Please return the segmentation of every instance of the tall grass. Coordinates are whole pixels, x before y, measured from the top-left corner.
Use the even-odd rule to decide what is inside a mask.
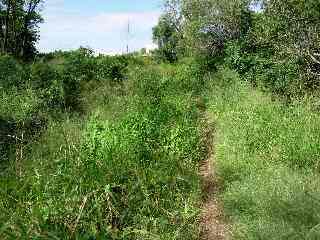
[[[199,114],[192,85],[185,88],[186,81],[192,80],[191,76],[197,76],[192,67],[183,66],[177,70],[168,67],[134,66],[124,82],[111,84],[106,82],[88,82],[83,88],[82,97],[85,115],[63,114],[59,120],[50,119],[46,130],[38,140],[24,147],[24,155],[21,174],[16,174],[16,167],[13,159],[11,165],[0,177],[1,192],[0,203],[0,238],[5,239],[197,239],[198,231],[196,222],[198,213],[197,202],[199,195],[199,179],[197,174],[198,162],[202,157],[202,149],[198,124]]]
[[[320,124],[320,114],[307,102],[298,102],[287,105],[252,87],[239,79],[238,75],[231,70],[221,69],[208,80],[208,108],[217,123],[216,153],[218,173],[223,183],[223,192],[222,197],[226,212],[234,224],[234,239],[320,239],[320,192],[319,188]]]

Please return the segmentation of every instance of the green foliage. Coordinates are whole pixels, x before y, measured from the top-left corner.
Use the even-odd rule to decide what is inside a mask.
[[[14,154],[15,150],[18,151],[18,147],[22,144],[26,144],[33,139],[33,137],[39,133],[45,124],[45,120],[38,114],[38,110],[41,106],[41,102],[36,93],[29,85],[24,85],[19,88],[13,86],[9,88],[0,90],[0,162],[0,169],[6,168],[9,160]]]
[[[0,116],[7,118],[14,118],[18,121],[21,121],[31,116],[36,110],[39,105],[39,100],[36,92],[27,86],[24,86],[27,88],[23,90],[18,90],[15,86],[5,91],[3,89],[1,92],[1,97],[0,101],[1,105],[0,110]]]
[[[319,115],[309,102],[296,102],[295,97],[299,96],[301,101],[305,91],[319,86],[319,5],[317,0],[263,1],[261,10],[253,9],[251,1],[241,0],[168,0],[166,10],[153,30],[154,40],[159,46],[154,59],[176,64],[154,66],[151,58],[142,58],[135,54],[120,56],[96,56],[91,49],[81,48],[77,51],[42,54],[32,65],[25,65],[8,56],[0,56],[0,161],[1,165],[0,184],[0,238],[9,239],[198,239],[197,220],[200,185],[197,173],[199,161],[205,156],[199,127],[200,109],[199,98],[204,89],[208,90],[207,101],[217,123],[216,149],[217,169],[223,188],[222,198],[227,214],[234,225],[234,239],[319,239],[319,146]],[[24,35],[29,45],[16,55],[29,55],[37,36],[36,31]],[[260,89],[267,90],[290,99],[286,104]],[[3,17],[6,10],[0,3],[0,26],[4,24]],[[235,71],[216,67],[222,62]],[[4,36],[2,26],[0,33],[0,44]],[[254,90],[247,82],[259,87]],[[40,21],[40,16],[35,14],[36,21]]]
[[[140,64],[144,64],[135,57],[133,56],[119,56],[111,57],[101,56],[97,58],[96,69],[97,67],[97,76],[99,80],[107,79],[111,79],[115,81],[115,82],[120,81],[124,79],[127,71],[127,67],[130,65]]]
[[[184,23],[185,39],[185,43],[192,54],[200,55],[204,55],[212,57],[216,57],[220,55],[223,50],[226,43],[231,40],[241,38],[246,35],[250,28],[252,23],[252,14],[248,7],[248,1],[238,0],[226,1],[206,0],[204,1],[194,0],[192,1],[182,1],[181,10],[185,19]]]
[[[317,1],[310,0],[306,1],[276,1],[265,1],[263,11],[255,14],[253,25],[249,34],[243,44],[249,46],[245,48],[252,50],[247,51],[252,58],[257,58],[261,61],[255,63],[255,69],[252,75],[256,75],[258,82],[261,74],[264,75],[269,87],[274,91],[284,95],[294,95],[292,92],[313,91],[318,88],[319,78],[318,74],[320,65],[317,59],[317,54],[319,47],[319,5]]]
[[[225,59],[226,65],[233,69],[234,69],[241,74],[243,74],[251,70],[256,64],[255,59],[252,57],[250,58],[249,54],[246,54],[243,48],[238,41],[232,41],[234,42],[229,42],[225,50],[225,55],[226,55]]]
[[[108,56],[100,55],[96,57],[91,49],[84,48],[80,48],[79,50],[67,53],[65,53],[63,65],[65,74],[69,74],[77,78],[80,82],[84,81],[97,80],[109,80],[120,81],[124,79],[128,65],[140,64],[138,59],[137,61],[137,57],[129,55],[123,56]]]
[[[77,117],[64,113],[59,121],[50,119],[47,129],[39,139],[33,143],[25,146],[22,174],[17,173],[17,166],[13,161],[7,171],[0,178],[1,191],[0,206],[0,236],[4,238],[19,238],[100,239],[197,239],[198,235],[197,223],[199,190],[198,164],[203,155],[198,124],[199,114],[192,84],[184,89],[183,81],[195,81],[188,78],[198,75],[196,66],[182,66],[176,71],[172,66],[143,66],[135,65],[131,67],[126,82],[118,83],[97,80],[83,82],[82,93],[90,109],[85,117]],[[37,76],[46,71],[39,66],[33,66],[33,74]]]
[[[163,61],[167,61],[171,63],[176,62],[178,58],[179,52],[178,53],[179,35],[178,28],[177,24],[172,17],[168,14],[163,14],[160,18],[157,26],[153,28],[153,39],[158,45],[158,49],[154,51],[157,57],[157,58]]]
[[[18,58],[25,60],[32,60],[37,52],[36,48],[36,44],[39,38],[39,25],[43,20],[39,12],[41,8],[43,0],[14,0],[16,1],[0,0],[0,54],[9,54]]]
[[[9,121],[4,119],[0,119],[0,143],[1,141],[0,148],[0,171],[3,171],[3,169],[5,166],[5,162],[9,160],[10,154],[12,151],[12,145],[13,145],[15,141],[9,137],[10,134],[13,135],[15,134],[15,128],[16,128],[15,124]]]
[[[255,86],[259,86],[264,89],[268,89],[276,94],[293,99],[302,95],[306,87],[301,78],[300,77],[301,66],[298,60],[287,58],[283,60],[279,60],[275,56],[267,54],[261,54],[248,52],[245,45],[242,42],[236,41],[228,44],[225,51],[225,63],[231,68],[236,70],[242,76],[244,80],[251,82]]]
[[[116,57],[103,56],[95,57],[91,50],[82,48],[77,51],[63,53],[61,52],[53,54],[52,58],[40,60],[31,64],[24,64],[17,61],[13,58],[9,56],[0,56],[0,68],[1,72],[0,81],[0,103],[1,135],[0,140],[1,164],[1,168],[6,168],[9,159],[14,159],[18,152],[40,136],[45,129],[49,118],[59,119],[67,111],[75,114],[79,112],[89,111],[87,102],[84,96],[87,90],[87,86],[92,82],[97,85],[101,85],[101,82],[107,82],[107,85],[118,83],[123,81],[129,64],[136,65],[143,64],[136,57],[130,56],[114,56]]]
[[[107,56],[101,56],[95,57],[92,50],[84,48],[81,48],[78,50],[70,53],[65,56],[65,60],[62,66],[61,73],[61,77],[63,84],[65,107],[73,109],[78,109],[81,104],[81,91],[83,83],[94,80],[103,81],[107,81],[120,82],[124,80],[128,65],[131,63],[135,62],[134,57],[128,56],[117,56],[113,57]]]
[[[238,74],[227,69],[220,69],[218,73],[213,76],[208,87],[209,108],[217,122],[216,147],[217,170],[224,187],[222,196],[226,212],[234,224],[234,239],[317,239],[320,235],[318,226],[320,221],[318,213],[320,209],[319,200],[320,199],[318,166],[319,162],[319,140],[317,136],[320,134],[319,122],[320,118],[319,114],[313,110],[308,102],[300,103],[293,103],[288,106],[277,100],[272,100],[270,96],[258,90],[254,90],[251,86],[240,81]]]
[[[37,97],[39,102],[41,102],[42,110],[50,112],[52,110],[81,110],[82,99],[81,101],[82,88],[85,83],[91,81],[106,81],[119,82],[123,81],[129,64],[134,65],[144,64],[137,57],[131,56],[102,56],[95,57],[90,49],[81,48],[77,51],[61,53],[62,52],[55,53],[52,57],[47,59],[44,57],[40,60],[30,65],[22,64],[18,62],[11,57],[5,56],[0,56],[0,69],[3,74],[0,77],[0,86],[5,93],[13,86],[15,86],[22,91],[26,86],[33,91],[37,91]]]
[[[8,88],[12,86],[17,86],[17,87],[21,84],[23,84],[26,80],[24,76],[25,75],[23,67],[13,58],[9,56],[5,55],[1,56],[0,54],[0,73],[1,71],[0,78],[0,88],[4,88],[2,89]]]
[[[64,106],[64,99],[65,95],[63,83],[61,73],[52,65],[44,63],[36,63],[30,66],[30,75],[31,83],[33,87],[38,93],[39,98],[42,102],[43,108],[49,110],[62,109]]]
[[[167,44],[170,53],[172,49],[184,49],[182,56],[189,56],[206,59],[213,59],[212,62],[225,57],[226,64],[240,73],[244,79],[268,89],[277,94],[292,99],[298,96],[302,96],[307,91],[314,91],[319,88],[320,64],[319,53],[320,49],[319,36],[320,19],[319,14],[319,5],[317,0],[299,1],[283,1],[279,0],[269,1],[257,1],[235,0],[230,1],[202,0],[188,0],[174,1],[168,0],[165,6],[169,9],[161,19],[155,32],[163,39],[169,39],[169,36],[174,36],[174,48]],[[160,51],[162,45],[160,40]]]

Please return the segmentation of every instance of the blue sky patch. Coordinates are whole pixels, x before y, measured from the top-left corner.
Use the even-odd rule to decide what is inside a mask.
[[[41,52],[48,52],[56,50],[67,50],[76,49],[81,46],[89,47],[93,48],[96,52],[105,53],[121,53],[125,51],[128,40],[129,38],[129,47],[131,51],[139,49],[148,45],[152,45],[152,28],[156,25],[158,18],[161,13],[161,0],[90,0],[85,1],[73,0],[52,0],[45,2],[43,13],[45,23],[41,25],[40,31],[41,37],[38,47]],[[130,22],[130,34],[128,38],[127,29],[128,22]]]

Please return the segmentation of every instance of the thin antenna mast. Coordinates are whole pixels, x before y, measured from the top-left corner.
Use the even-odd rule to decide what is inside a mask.
[[[128,18],[127,32],[127,44],[126,49],[128,55],[129,52],[129,44],[130,30],[130,21]]]

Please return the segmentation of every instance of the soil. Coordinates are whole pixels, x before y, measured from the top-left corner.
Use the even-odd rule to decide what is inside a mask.
[[[202,181],[202,201],[201,205],[200,226],[200,240],[229,240],[231,235],[229,226],[226,223],[225,218],[223,214],[222,206],[219,202],[217,198],[219,191],[219,184],[215,173],[214,148],[214,124],[210,121],[210,117],[205,116],[203,122],[204,120],[203,140],[206,147],[206,159],[202,163],[200,170],[200,174]]]

